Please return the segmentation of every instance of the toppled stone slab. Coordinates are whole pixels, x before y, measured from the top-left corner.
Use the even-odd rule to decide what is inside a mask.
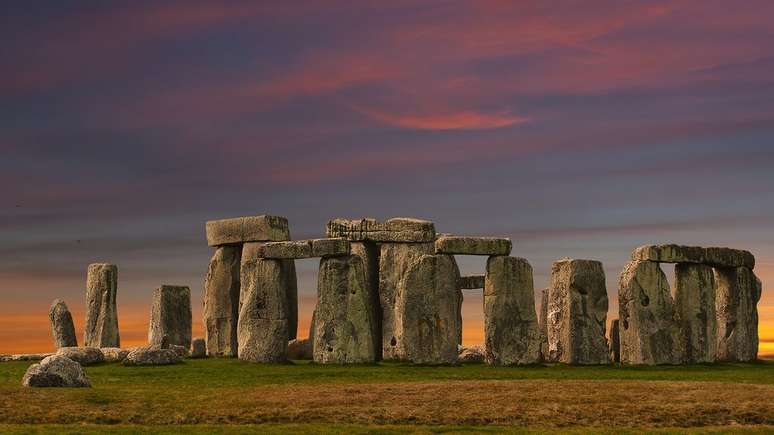
[[[675,319],[680,330],[683,354],[683,363],[707,363],[714,362],[716,358],[717,336],[715,305],[715,286],[713,272],[711,267],[700,264],[680,263],[675,266]]]
[[[621,363],[620,352],[620,319],[615,319],[611,321],[610,332],[609,344],[610,350],[610,358],[612,362],[617,363]]]
[[[547,316],[548,354],[549,361],[571,364],[609,364],[609,351],[605,333],[608,304],[604,270],[600,261],[564,259],[553,263],[548,298],[549,302]]]
[[[299,339],[291,340],[288,344],[288,359],[293,360],[313,360],[312,341],[308,338],[304,339]]]
[[[120,341],[117,316],[117,307],[116,303],[118,271],[116,265],[104,263],[89,264],[87,275],[86,308],[85,335],[84,345],[88,347],[120,347]]]
[[[311,246],[311,257],[322,257],[345,256],[350,255],[351,251],[351,246],[349,241],[343,238],[323,238],[319,239],[314,239],[310,240]]]
[[[217,248],[209,263],[207,275],[204,284],[203,310],[202,315],[207,353],[211,356],[236,356],[238,347],[237,340],[237,323],[239,312],[240,274],[240,266],[242,251],[242,246],[222,246]]]
[[[40,363],[34,364],[28,368],[22,380],[22,385],[26,387],[91,387],[91,383],[78,362],[61,355],[53,355],[43,359]]]
[[[327,238],[341,237],[351,241],[368,241],[381,242],[410,243],[433,242],[436,236],[434,224],[429,221],[412,218],[399,217],[390,219],[382,223],[372,219],[349,220],[345,219],[334,219],[328,222],[326,229]]]
[[[506,238],[488,237],[454,236],[452,235],[444,235],[437,238],[435,242],[435,252],[440,254],[463,255],[467,255],[506,256],[510,254],[512,246],[510,239]]]
[[[535,308],[532,266],[525,259],[505,256],[493,256],[488,259],[486,269],[486,280],[483,294],[484,300],[484,314],[485,356],[486,362],[491,365],[520,365],[533,364],[540,361],[540,331]]]
[[[463,364],[482,363],[484,362],[484,351],[483,347],[479,346],[472,346],[468,347],[460,347],[458,358],[458,362]]]
[[[207,242],[209,246],[216,246],[238,244],[249,242],[282,241],[290,239],[288,220],[284,217],[264,215],[259,216],[243,217],[210,221],[206,222],[206,232]]]
[[[205,358],[206,356],[206,341],[202,338],[194,338],[191,343],[190,358],[194,359]]]
[[[458,286],[461,289],[483,289],[485,282],[485,274],[473,274],[459,277]]]
[[[101,349],[93,347],[63,347],[57,350],[56,355],[64,356],[84,366],[91,365],[104,362],[104,355]]]
[[[49,356],[53,355],[53,353],[29,353],[27,354],[20,354],[0,355],[0,362],[19,361],[39,361]]]
[[[77,340],[72,316],[66,304],[60,299],[55,299],[49,311],[49,316],[54,344],[56,349],[63,347],[73,347],[77,346]]]
[[[168,365],[180,363],[182,360],[180,355],[174,350],[169,348],[165,349],[152,346],[148,347],[143,347],[132,350],[123,361],[124,365],[140,366],[141,365]]]
[[[126,357],[133,349],[111,348],[101,348],[102,354],[103,352],[105,362],[119,362],[123,361]]]
[[[676,325],[673,299],[666,276],[657,262],[636,260],[628,263],[621,274],[619,280],[620,357],[622,364],[681,364],[683,354],[679,329]]]
[[[717,361],[747,362],[756,360],[759,346],[757,302],[761,299],[762,287],[761,282],[749,268],[715,268],[714,273],[716,289]]]
[[[755,257],[748,251],[717,247],[701,248],[703,247],[685,246],[668,244],[666,245],[648,245],[642,246],[634,250],[631,257],[632,260],[644,260],[665,263],[689,263],[704,264],[716,267],[746,267],[753,270],[755,263]]]
[[[148,340],[151,345],[161,344],[162,337],[167,336],[170,345],[178,345],[186,349],[190,348],[192,329],[192,317],[189,287],[185,286],[162,285],[154,291],[151,309]]]

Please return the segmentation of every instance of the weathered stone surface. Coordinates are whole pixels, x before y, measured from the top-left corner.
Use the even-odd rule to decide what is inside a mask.
[[[321,239],[314,239],[310,240],[311,246],[311,257],[344,256],[350,255],[351,249],[350,242],[343,238],[323,238]]]
[[[600,261],[564,259],[553,263],[548,297],[549,301],[547,315],[548,361],[572,364],[609,364],[609,351],[605,333],[608,304],[604,270]]]
[[[53,355],[53,353],[29,353],[27,354],[12,354],[0,355],[0,362],[17,361],[39,361],[49,356]]]
[[[77,346],[77,341],[72,316],[66,304],[60,298],[53,301],[49,312],[49,316],[54,344],[55,349],[63,347],[73,347]]]
[[[403,279],[399,282],[395,308],[395,332],[398,359],[405,359],[417,364],[453,364],[457,362],[458,348],[461,343],[462,319],[461,313],[462,293],[457,286],[459,271],[453,256],[447,255],[423,255],[409,266]]]
[[[377,338],[374,343],[375,354],[377,360],[382,360],[382,311],[380,303],[379,283],[380,253],[380,247],[374,242],[366,242],[351,242],[351,254],[359,256],[362,260],[364,268],[367,292],[372,298],[369,304],[373,310],[371,315],[373,330],[373,336]]]
[[[434,253],[433,243],[382,243],[380,247],[378,280],[379,278],[379,293],[381,313],[382,355],[384,360],[402,359],[398,352],[398,339],[395,332],[395,307],[398,283],[405,275],[410,265],[424,255]]]
[[[206,342],[204,338],[194,338],[191,343],[190,357],[194,359],[205,358],[206,356]]]
[[[343,219],[334,219],[328,222],[326,229],[326,237],[342,237],[352,241],[363,241],[409,243],[434,242],[436,236],[433,222],[411,218],[393,218],[382,223],[372,219],[351,220]]]
[[[484,362],[484,349],[480,346],[473,346],[469,347],[461,347],[459,351],[458,360],[459,363],[465,364],[480,363]]]
[[[483,289],[485,284],[485,274],[473,274],[471,275],[461,276],[458,283],[458,287],[462,289]]]
[[[160,344],[163,336],[167,336],[171,345],[179,345],[186,349],[190,348],[192,329],[192,317],[190,299],[190,289],[186,286],[163,285],[154,291],[151,310],[148,341],[151,345]]]
[[[628,262],[619,278],[619,290],[620,348],[622,364],[679,364],[682,360],[682,353],[679,329],[675,321],[674,305],[667,279],[657,262],[639,261]]]
[[[488,237],[455,236],[451,235],[444,235],[437,238],[435,242],[435,252],[441,254],[464,255],[506,256],[510,254],[512,245],[510,239],[506,238]]]
[[[277,216],[262,215],[258,216],[244,217],[209,221],[206,224],[206,233],[207,241],[209,246],[217,246],[235,244],[240,244],[248,242],[279,241],[289,240],[290,238],[288,222],[286,218]]]
[[[610,349],[610,358],[612,362],[617,363],[621,363],[620,346],[620,337],[619,333],[620,329],[620,323],[619,319],[615,319],[611,322],[610,331],[609,345]]]
[[[63,347],[58,349],[55,355],[64,356],[84,366],[100,363],[104,361],[104,355],[100,348],[92,347]]]
[[[717,360],[733,362],[738,361],[743,362],[754,361],[757,357],[759,341],[757,304],[761,298],[762,288],[761,282],[749,268],[716,268],[714,272],[716,288],[717,350]]]
[[[303,259],[312,257],[312,247],[310,241],[306,240],[297,240],[299,241],[269,242],[257,246],[256,255],[261,258],[278,259]]]
[[[172,350],[176,353],[182,358],[188,357],[189,353],[189,348],[187,348],[181,345],[171,344],[169,344],[168,349]]]
[[[81,367],[78,363],[64,356],[57,355],[47,357],[40,362],[29,367],[22,380],[22,385],[26,387],[91,387],[91,383]]]
[[[532,266],[525,259],[505,256],[493,256],[488,259],[486,269],[486,278],[484,290],[484,309],[485,359],[489,365],[516,365],[533,364],[540,361],[540,332],[535,307]]]
[[[118,271],[116,265],[112,264],[97,263],[89,265],[87,277],[86,306],[86,313],[84,345],[88,347],[120,347],[120,339],[119,334],[116,303]]]
[[[727,248],[713,247],[707,248],[669,244],[667,245],[645,245],[634,250],[631,257],[632,260],[643,260],[668,263],[689,263],[704,264],[717,267],[745,267],[753,269],[755,264],[755,258],[750,252],[746,251]]]
[[[683,351],[683,362],[692,363],[714,362],[716,357],[717,341],[717,335],[715,305],[715,286],[712,268],[701,264],[680,263],[675,266],[675,318],[680,331],[682,342],[681,347]]]
[[[284,362],[287,358],[287,345],[289,340],[295,338],[295,332],[292,337],[289,332],[292,314],[289,304],[290,292],[295,292],[295,271],[292,260],[263,259],[256,256],[252,244],[246,244],[243,251],[241,267],[241,282],[240,309],[238,328],[239,359],[255,362]]]
[[[547,287],[541,291],[541,303],[538,318],[540,331],[541,353],[541,361],[548,361],[549,356],[548,349],[547,317],[548,309],[548,295],[549,289]]]
[[[288,359],[293,360],[309,360],[313,359],[312,342],[309,338],[305,339],[297,339],[289,341],[288,346]]]
[[[123,361],[123,365],[167,365],[176,364],[181,362],[181,356],[174,349],[165,349],[152,346],[147,347],[143,347],[132,350]]]
[[[237,340],[237,324],[239,312],[240,277],[240,266],[242,251],[242,246],[223,246],[217,248],[209,264],[208,271],[204,284],[203,311],[202,315],[207,352],[209,356],[236,356],[238,347]]]
[[[131,351],[133,349],[111,348],[101,348],[104,358],[104,362],[122,362]]]
[[[321,261],[318,278],[318,299],[315,311],[313,356],[315,362],[329,364],[369,363],[376,361],[374,341],[382,338],[374,336],[372,314],[374,310],[371,304],[374,299],[368,292],[363,263],[361,257],[354,255],[346,257],[335,257],[325,258]]]

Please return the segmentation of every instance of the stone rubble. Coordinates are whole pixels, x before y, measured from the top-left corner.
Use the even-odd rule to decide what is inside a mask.
[[[55,355],[67,357],[83,366],[91,365],[101,363],[105,361],[104,354],[100,348],[92,347],[63,347],[58,349]]]

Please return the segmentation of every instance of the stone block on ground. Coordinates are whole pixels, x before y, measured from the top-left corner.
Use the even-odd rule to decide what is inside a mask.
[[[436,236],[434,224],[429,221],[412,218],[392,218],[382,223],[372,219],[349,220],[345,219],[334,219],[328,222],[326,229],[327,238],[342,237],[352,241],[363,241],[405,243],[414,243],[433,242]]]
[[[206,341],[202,338],[194,338],[191,343],[190,357],[194,359],[205,358],[206,356]]]
[[[715,306],[715,285],[712,267],[700,264],[681,263],[675,266],[675,290],[674,294],[675,318],[681,335],[683,363],[709,363],[715,361],[717,348],[717,332]]]
[[[757,359],[759,342],[758,325],[759,318],[757,309],[757,305],[761,297],[762,289],[761,282],[749,268],[742,267],[738,268],[716,268],[714,272],[716,289],[717,361],[738,362],[749,362]]]
[[[463,255],[506,256],[510,254],[512,246],[510,239],[506,238],[490,237],[457,236],[449,235],[444,235],[437,238],[435,242],[435,252],[440,254]]]
[[[84,345],[88,347],[120,347],[120,339],[119,334],[116,303],[118,272],[116,264],[97,263],[89,265],[87,275],[86,306],[86,314],[84,340]]]
[[[45,358],[39,363],[34,364],[28,368],[22,380],[22,385],[26,387],[91,387],[91,383],[79,363],[61,355],[53,355]]]
[[[113,348],[101,348],[104,358],[104,362],[122,362],[131,351],[131,349]]]
[[[288,359],[293,360],[313,360],[312,341],[308,338],[305,339],[296,339],[289,341],[288,346]]]
[[[482,346],[471,346],[469,347],[460,347],[458,358],[458,362],[463,364],[482,363],[484,362],[484,350]]]
[[[78,363],[83,366],[91,365],[103,362],[105,360],[104,355],[100,348],[90,347],[63,347],[58,349],[55,355],[64,356]]]
[[[159,348],[155,346],[151,346],[147,347],[143,347],[132,350],[123,361],[124,365],[138,366],[143,365],[148,365],[152,366],[161,365],[168,365],[180,363],[182,360],[180,354],[173,349],[167,348]]]
[[[216,246],[238,244],[250,242],[283,241],[290,239],[288,220],[284,217],[264,215],[258,216],[242,217],[219,220],[215,220],[206,222],[206,237],[209,246]]]
[[[217,248],[209,264],[206,278],[204,284],[203,309],[202,315],[207,353],[211,356],[237,356],[237,324],[239,312],[240,277],[240,266],[242,251],[242,246],[223,246]]]
[[[171,345],[179,345],[186,349],[190,348],[192,329],[191,295],[189,287],[185,286],[162,285],[154,291],[152,300],[148,340],[151,345],[160,345],[162,338],[166,335]]]
[[[483,289],[485,282],[485,274],[473,274],[469,275],[461,276],[459,280],[458,285],[462,290],[469,289]]]
[[[745,267],[753,269],[755,264],[755,257],[748,251],[717,247],[710,247],[706,248],[691,246],[684,246],[672,244],[666,245],[648,245],[642,246],[634,250],[631,257],[632,260],[638,260],[668,263],[687,263],[704,264],[716,267]]]
[[[49,317],[55,349],[63,347],[77,347],[77,340],[72,316],[66,304],[60,299],[55,299],[52,304],[49,311]]]

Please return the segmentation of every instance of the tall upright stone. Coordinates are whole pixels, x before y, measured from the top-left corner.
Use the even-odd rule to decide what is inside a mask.
[[[382,313],[380,305],[379,290],[379,262],[380,248],[375,242],[365,241],[360,242],[351,242],[351,253],[361,258],[363,265],[365,277],[365,282],[367,293],[372,299],[369,303],[372,311],[371,316],[372,320],[373,336],[377,338],[374,341],[374,349],[377,361],[382,359]]]
[[[604,271],[600,261],[564,259],[553,263],[549,291],[549,303],[547,316],[548,352],[550,361],[572,364],[609,364],[609,352],[605,334],[608,303]]]
[[[533,364],[540,361],[541,335],[535,308],[532,266],[525,259],[505,256],[494,256],[487,259],[486,274],[483,296],[484,313],[485,355],[486,362],[491,365],[516,365]]]
[[[619,286],[620,351],[622,364],[678,364],[682,362],[682,349],[679,329],[676,325],[673,299],[667,279],[657,262],[644,260],[634,260],[627,264],[620,276]]]
[[[116,303],[118,270],[116,265],[103,263],[89,264],[87,278],[86,303],[86,314],[84,340],[84,345],[88,347],[120,347],[120,339],[119,334]]]
[[[548,295],[549,289],[545,287],[541,292],[541,302],[539,314],[540,337],[541,345],[541,361],[548,361],[548,341],[547,324],[548,302]]]
[[[715,305],[715,286],[712,267],[700,264],[680,263],[675,266],[675,318],[681,335],[683,363],[701,363],[714,362],[716,358],[717,336]]]
[[[744,362],[754,361],[757,357],[759,341],[757,304],[761,297],[762,289],[761,281],[757,278],[751,269],[744,267],[737,268],[716,268],[714,272],[716,291],[717,347],[717,361]]]
[[[192,326],[191,295],[189,287],[183,286],[162,285],[154,291],[151,309],[148,342],[152,345],[161,346],[162,340],[166,337],[168,344],[182,346],[187,350],[191,347]]]
[[[65,302],[60,299],[55,299],[52,304],[49,311],[49,315],[55,350],[64,347],[77,347],[77,340],[72,316]]]
[[[244,361],[273,363],[286,361],[291,317],[291,310],[288,303],[291,286],[295,284],[295,271],[293,265],[293,260],[265,259],[257,256],[258,243],[246,243],[243,248],[241,263],[241,279],[240,306],[238,322],[238,358]]]
[[[237,324],[239,312],[241,245],[218,246],[209,264],[208,271],[204,284],[203,307],[202,315],[207,353],[211,356],[236,356],[238,347],[237,338]]]
[[[449,255],[423,255],[409,266],[403,279],[399,282],[395,310],[395,325],[396,353],[397,359],[403,359],[419,364],[453,364],[457,362],[458,348],[461,343],[462,318],[461,313],[462,293],[458,286],[459,271],[453,256]]]
[[[370,363],[376,361],[375,347],[374,342],[379,338],[374,333],[372,317],[374,313],[372,306],[374,299],[369,292],[362,257],[355,255],[348,256],[321,258],[318,279],[318,299],[314,314],[313,347],[313,358],[315,362],[326,364]]]
[[[610,331],[609,343],[610,349],[610,358],[612,362],[616,363],[620,363],[621,360],[620,355],[620,319],[615,319],[611,322]]]

